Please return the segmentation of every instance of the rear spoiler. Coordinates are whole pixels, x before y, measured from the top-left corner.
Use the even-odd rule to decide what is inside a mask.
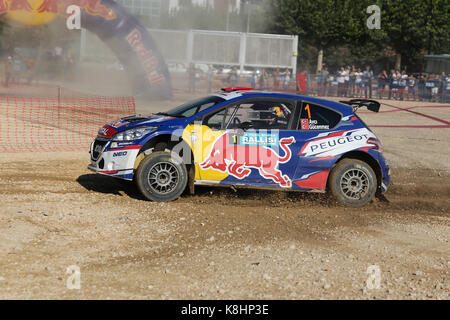
[[[352,106],[355,113],[359,108],[363,107],[367,107],[367,109],[373,112],[379,112],[381,106],[379,102],[373,100],[361,99],[351,99],[353,100],[345,101],[339,101],[342,103]]]

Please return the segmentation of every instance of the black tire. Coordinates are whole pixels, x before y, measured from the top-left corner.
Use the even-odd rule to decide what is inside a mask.
[[[365,162],[355,159],[342,159],[333,169],[330,175],[329,182],[329,188],[334,199],[345,205],[355,207],[360,207],[368,203],[375,195],[377,188],[377,178],[372,168]]]
[[[135,175],[136,177],[136,183],[141,193],[149,200],[157,202],[166,202],[175,200],[182,194],[186,187],[188,180],[188,175],[186,166],[179,157],[168,152],[154,152],[143,159],[139,165]]]

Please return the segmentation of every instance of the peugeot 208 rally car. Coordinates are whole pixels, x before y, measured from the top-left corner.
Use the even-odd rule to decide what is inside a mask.
[[[243,88],[231,89],[187,103],[172,110],[147,116],[133,116],[120,119],[104,126],[91,146],[91,163],[88,168],[98,173],[127,180],[134,180],[142,193],[147,199],[155,201],[170,201],[179,197],[187,187],[194,193],[194,185],[211,185],[281,189],[286,190],[330,192],[333,197],[344,204],[352,206],[363,206],[376,195],[380,195],[386,191],[390,181],[388,164],[383,156],[381,143],[374,134],[355,113],[356,109],[364,107],[377,113],[381,104],[371,100],[355,100],[339,102],[292,94],[259,92]]]

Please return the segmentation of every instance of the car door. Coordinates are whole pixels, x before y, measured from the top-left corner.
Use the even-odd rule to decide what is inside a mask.
[[[288,188],[292,186],[292,177],[297,166],[296,159],[293,149],[299,149],[295,137],[298,133],[293,129],[296,125],[296,120],[298,112],[296,101],[287,99],[269,98],[252,98],[233,103],[214,113],[207,115],[202,119],[201,126],[197,125],[195,130],[201,137],[201,143],[197,143],[195,150],[199,180],[229,184],[257,185],[259,186]]]
[[[214,145],[217,141],[226,131],[226,127],[231,115],[235,108],[235,105],[227,105],[198,118],[188,125],[184,131],[183,138],[190,146],[193,154],[195,169],[195,180],[198,182],[215,183],[219,183],[228,176],[225,170],[218,170],[224,166],[217,164],[217,168],[215,170],[203,167],[204,163],[209,156]]]
[[[342,114],[328,107],[306,101],[302,101],[301,106],[302,106],[297,126],[297,142],[299,146],[297,168],[294,177],[294,188],[313,190],[324,190],[330,170],[336,161],[335,157],[328,154],[341,138],[339,135],[345,131],[345,122],[342,132],[338,127],[342,118]],[[350,126],[346,129],[352,129],[352,123],[348,122]]]

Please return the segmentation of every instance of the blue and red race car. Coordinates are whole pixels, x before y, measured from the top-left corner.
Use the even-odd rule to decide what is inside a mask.
[[[145,117],[133,116],[114,121],[100,129],[97,137],[91,146],[91,163],[88,168],[98,173],[128,180],[135,180],[139,189],[147,199],[155,201],[169,201],[177,199],[188,187],[193,194],[195,185],[212,185],[280,189],[284,190],[329,192],[341,203],[352,206],[361,206],[367,203],[376,195],[381,195],[386,191],[390,181],[389,167],[383,155],[380,141],[356,114],[355,110],[363,106],[377,113],[381,104],[372,100],[355,100],[339,102],[285,93],[259,92],[244,88],[232,88],[182,105],[172,110]]]

